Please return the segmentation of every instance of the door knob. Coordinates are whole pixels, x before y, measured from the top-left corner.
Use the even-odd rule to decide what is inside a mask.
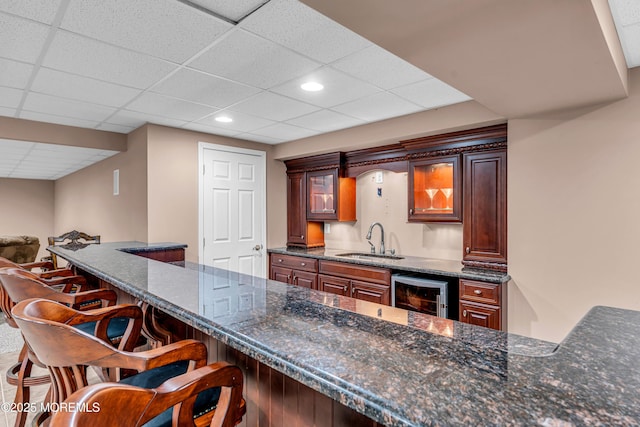
[[[253,247],[254,252],[255,251],[258,251],[262,249],[264,247],[260,244],[258,244]],[[279,262],[282,262],[280,259]]]

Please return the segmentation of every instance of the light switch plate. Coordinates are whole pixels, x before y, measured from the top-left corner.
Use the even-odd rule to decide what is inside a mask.
[[[382,183],[383,183],[383,172],[379,171],[377,172],[375,172],[375,183],[379,184]]]

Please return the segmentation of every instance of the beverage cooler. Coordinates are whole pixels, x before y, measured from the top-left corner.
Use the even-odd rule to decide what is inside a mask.
[[[450,302],[450,292],[455,292],[453,284],[445,280],[438,280],[408,275],[396,274],[392,276],[392,305],[396,307],[419,312],[445,318],[451,318],[452,313],[457,319],[457,309],[449,310]]]

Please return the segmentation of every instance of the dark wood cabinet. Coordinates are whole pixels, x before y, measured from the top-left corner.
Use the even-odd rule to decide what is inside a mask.
[[[464,204],[463,227],[463,264],[470,267],[481,268],[487,268],[506,271],[507,253],[506,189],[507,183],[506,150],[495,150],[493,151],[464,154]]]
[[[307,181],[307,219],[316,220],[356,221],[356,216],[355,200],[356,184],[355,178],[340,177],[341,173],[340,168],[333,168],[328,170],[323,170],[311,171],[306,173]]]
[[[467,323],[499,330],[506,330],[507,326],[507,312],[506,308],[507,300],[507,284],[497,284],[471,280],[461,279],[459,286],[459,302],[460,322]]]
[[[387,269],[367,266],[358,266],[335,261],[320,260],[319,265],[318,289],[327,292],[346,296],[350,296],[357,299],[388,305],[391,303],[390,293],[391,271]]]
[[[408,185],[408,200],[409,204],[408,221],[413,222],[462,222],[462,203],[460,171],[460,155],[454,156],[437,157],[426,160],[413,161],[409,162]]]
[[[287,246],[314,247],[324,246],[324,236],[323,223],[311,221],[307,221],[306,208],[307,199],[306,180],[305,172],[287,173]]]
[[[270,272],[269,279],[278,281],[311,289],[317,289],[318,271],[318,261],[310,258],[276,254],[270,254]]]

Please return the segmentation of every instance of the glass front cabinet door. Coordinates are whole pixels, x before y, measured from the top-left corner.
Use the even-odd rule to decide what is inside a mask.
[[[462,222],[462,207],[461,186],[459,162],[459,156],[451,156],[412,161],[409,164],[408,187],[409,191],[408,198],[409,203],[408,220],[414,222]]]
[[[307,214],[307,218],[319,220],[326,219],[336,219],[337,215],[337,200],[338,172],[336,168],[332,170],[316,171],[307,173],[308,207]]]

